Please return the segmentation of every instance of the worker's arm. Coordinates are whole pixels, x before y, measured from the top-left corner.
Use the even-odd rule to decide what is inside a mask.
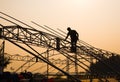
[[[68,38],[69,34],[70,33],[68,33],[65,39],[63,40],[66,40]]]

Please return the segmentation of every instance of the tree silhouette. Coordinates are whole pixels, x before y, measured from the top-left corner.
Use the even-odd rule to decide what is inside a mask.
[[[91,71],[91,74],[99,74],[102,75],[100,74],[105,75],[112,75],[110,74],[115,75],[117,75],[115,71],[120,72],[120,56],[119,55],[113,56],[115,55],[112,56],[108,58],[106,58],[100,61],[95,62],[97,63],[92,63],[90,66],[89,70]]]
[[[2,58],[4,57],[0,56],[0,66],[3,66],[5,68],[10,62],[10,58],[6,57]]]
[[[0,73],[2,74],[5,67],[7,67],[7,66],[10,62],[10,58],[6,57],[0,56]]]

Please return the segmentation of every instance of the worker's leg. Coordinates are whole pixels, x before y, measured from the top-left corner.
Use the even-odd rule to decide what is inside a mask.
[[[72,42],[71,45],[71,52],[76,52],[76,46],[75,42]]]

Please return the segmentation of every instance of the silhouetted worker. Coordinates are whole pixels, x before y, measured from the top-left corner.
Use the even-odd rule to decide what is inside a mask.
[[[69,27],[67,28],[68,32],[67,35],[65,39],[65,41],[68,37],[69,35],[71,39],[71,52],[76,52],[76,45],[79,35],[75,30],[73,30]]]

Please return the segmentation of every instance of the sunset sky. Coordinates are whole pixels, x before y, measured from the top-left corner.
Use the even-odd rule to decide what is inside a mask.
[[[37,23],[41,25],[46,25],[54,29],[55,30],[57,30],[57,28],[64,30],[66,32],[67,32],[66,28],[69,27],[76,30],[79,33],[80,39],[94,46],[95,47],[99,48],[113,52],[118,53],[120,53],[120,0],[0,0],[0,11],[12,16],[32,26],[34,26],[31,22],[31,21],[35,21]],[[0,21],[0,25],[1,23],[4,25],[1,19]],[[35,27],[36,28],[40,30],[41,30],[41,28]],[[0,15],[1,17],[1,13]]]

